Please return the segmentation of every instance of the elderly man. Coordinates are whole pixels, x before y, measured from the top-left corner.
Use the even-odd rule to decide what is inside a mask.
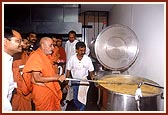
[[[4,71],[2,72],[4,72],[2,77],[3,89],[2,88],[3,94],[3,107],[2,111],[12,111],[12,107],[10,102],[11,100],[12,95],[12,91],[17,87],[17,85],[14,81],[13,75],[12,68],[13,57],[12,57],[14,54],[22,51],[22,47],[21,44],[22,38],[20,34],[20,33],[15,30],[11,29],[5,29],[4,32],[4,51],[3,60],[4,58],[3,63],[4,61],[3,67]]]
[[[23,75],[25,82],[22,86],[23,93],[26,95],[30,93],[31,91],[32,95],[32,99],[35,105],[35,110],[40,111],[60,111],[61,109],[60,105],[60,101],[62,98],[62,94],[60,86],[58,81],[62,81],[66,79],[65,78],[62,74],[61,76],[57,74],[54,70],[53,66],[48,56],[52,54],[54,48],[53,45],[53,41],[51,38],[47,37],[43,37],[40,41],[40,47],[35,51],[30,56],[26,63],[24,68],[23,69]]]

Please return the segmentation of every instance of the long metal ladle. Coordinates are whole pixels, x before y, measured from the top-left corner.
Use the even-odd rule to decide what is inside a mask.
[[[66,80],[71,81],[78,81],[91,82],[103,84],[123,84],[134,85],[138,85],[135,83],[129,83],[115,82],[110,81],[96,80],[88,80],[78,79],[70,78],[66,78]]]

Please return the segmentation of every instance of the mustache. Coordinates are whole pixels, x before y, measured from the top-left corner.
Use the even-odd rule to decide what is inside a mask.
[[[85,55],[85,53],[81,53],[81,55]]]
[[[32,39],[31,41],[36,42],[37,40],[36,39]]]
[[[17,47],[22,49],[23,48],[22,45],[20,45]]]

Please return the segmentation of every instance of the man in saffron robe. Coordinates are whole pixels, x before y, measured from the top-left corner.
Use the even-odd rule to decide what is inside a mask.
[[[24,68],[23,69],[23,75],[25,82],[26,83],[22,84],[22,90],[25,95],[29,94],[31,91],[32,95],[32,99],[35,105],[35,110],[38,111],[60,111],[61,109],[60,105],[60,101],[62,98],[62,94],[60,86],[58,80],[62,82],[64,79],[65,81],[65,76],[56,74],[54,70],[50,60],[47,55],[51,55],[53,51],[54,47],[53,46],[53,42],[51,38],[47,37],[43,37],[40,41],[40,47],[32,54],[30,56],[26,63]]]
[[[59,50],[58,49],[59,56],[60,54],[58,61],[57,60],[58,66],[60,64],[61,65],[63,69],[62,74],[66,73],[65,72],[65,68],[66,58],[66,54],[65,49],[66,48],[62,47],[62,37],[58,37],[56,43],[57,46]]]
[[[22,76],[22,69],[26,62],[28,58],[28,54],[27,54],[29,46],[28,41],[27,39],[22,39],[22,52],[20,52],[14,55],[14,57],[12,67],[14,77],[14,81],[17,82],[17,87],[15,93],[13,95],[11,102],[12,103],[12,107],[13,111],[30,111],[32,110],[31,103],[31,94],[30,94],[26,96],[23,95],[21,89],[21,85],[23,81],[24,83]]]

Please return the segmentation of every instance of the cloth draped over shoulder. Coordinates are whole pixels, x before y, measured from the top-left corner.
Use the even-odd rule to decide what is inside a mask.
[[[42,77],[48,77],[52,76],[52,78],[56,74],[51,63],[50,59],[44,54],[40,48],[38,48],[29,58],[23,70],[23,75],[25,82],[22,86],[23,90],[23,93],[26,95],[31,92],[32,92],[32,97],[33,101],[35,104],[35,109],[41,111],[47,110],[52,111],[54,111],[61,110],[60,105],[60,101],[62,97],[62,94],[60,86],[58,82],[50,82],[44,83],[44,86],[33,83],[32,82],[32,73],[30,72],[36,71],[40,72],[42,75]]]

